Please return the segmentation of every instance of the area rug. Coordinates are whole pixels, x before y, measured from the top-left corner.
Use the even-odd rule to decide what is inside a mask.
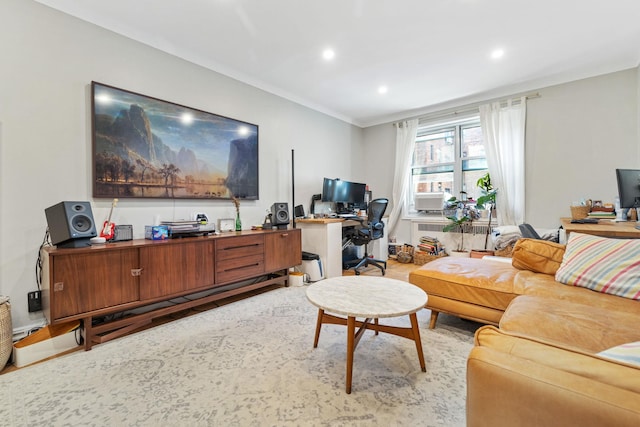
[[[366,332],[355,351],[352,395],[345,394],[346,331],[344,326],[324,324],[317,349],[312,348],[317,309],[306,300],[304,287],[280,288],[96,346],[89,352],[80,351],[0,376],[0,426],[76,426],[465,426],[465,366],[476,324],[445,316],[440,319],[435,330],[428,330],[429,311],[423,309],[418,315],[427,367],[427,373],[421,372],[414,343],[402,337]],[[408,318],[385,319],[390,324],[409,326]]]

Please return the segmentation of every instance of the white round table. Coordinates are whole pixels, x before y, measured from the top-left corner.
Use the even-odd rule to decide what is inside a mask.
[[[410,339],[415,342],[422,371],[426,372],[425,364],[416,313],[426,305],[428,296],[423,290],[411,284],[398,280],[375,276],[341,276],[320,281],[309,286],[306,292],[307,299],[319,309],[313,348],[317,348],[322,324],[338,324],[347,326],[347,359],[346,392],[351,393],[353,358],[355,349],[362,335],[368,327],[376,332],[384,332]],[[411,328],[383,325],[378,324],[378,318],[398,317],[404,315],[409,315]],[[325,312],[339,314],[347,318],[339,317]],[[364,318],[364,321],[357,321],[356,318]],[[360,327],[356,333],[355,326]],[[370,323],[373,318],[374,324]]]

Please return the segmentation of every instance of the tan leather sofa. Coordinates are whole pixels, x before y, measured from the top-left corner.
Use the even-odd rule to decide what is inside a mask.
[[[467,360],[467,426],[483,426],[640,426],[640,366],[605,358],[600,352],[622,344],[640,341],[640,302],[626,298],[562,284],[555,281],[553,273],[561,259],[562,247],[554,247],[554,256],[524,263],[526,268],[534,265],[533,271],[512,266],[519,264],[515,246],[513,264],[473,259],[444,258],[427,264],[410,274],[409,281],[424,289],[429,295],[428,308],[432,309],[431,327],[435,327],[438,312],[443,312],[489,324],[476,331],[475,345]],[[524,250],[525,257],[531,254]]]

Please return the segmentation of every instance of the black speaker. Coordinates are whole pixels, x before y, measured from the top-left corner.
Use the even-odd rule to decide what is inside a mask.
[[[290,220],[288,208],[288,204],[285,202],[277,202],[272,205],[271,210],[271,222],[273,226],[285,226],[289,224]]]
[[[64,201],[45,209],[46,216],[52,243],[59,247],[81,247],[90,245],[90,238],[97,236],[96,228],[90,204],[89,202]]]

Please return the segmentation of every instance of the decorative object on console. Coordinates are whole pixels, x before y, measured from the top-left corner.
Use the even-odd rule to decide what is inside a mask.
[[[112,241],[127,241],[133,239],[133,229],[132,225],[116,225],[114,231],[114,236]]]
[[[145,239],[152,240],[165,240],[169,238],[169,228],[165,225],[160,225],[156,226],[145,226]]]
[[[92,81],[93,191],[93,197],[181,198],[194,199],[229,199],[232,195],[240,199],[258,200],[258,125],[220,116]]]
[[[288,203],[284,202],[277,202],[272,205],[271,210],[271,220],[272,226],[276,226],[279,228],[286,228],[290,221],[289,218]]]
[[[235,231],[241,231],[242,229],[242,224],[240,216],[240,200],[236,197],[235,196],[231,198],[234,204],[236,212],[235,225]]]
[[[220,218],[222,219],[218,219],[218,228],[220,232],[226,232],[235,230],[235,219],[233,218]]]
[[[64,201],[45,209],[45,213],[51,238],[52,244],[61,247],[82,247],[90,245],[90,239],[97,236],[97,233],[90,203],[85,201],[74,202],[72,201]]]
[[[114,197],[112,204],[109,215],[106,221],[104,222],[103,227],[100,233],[100,237],[104,238],[106,240],[111,240],[114,238],[115,228],[115,223],[111,222],[114,207],[117,205],[118,199]]]

